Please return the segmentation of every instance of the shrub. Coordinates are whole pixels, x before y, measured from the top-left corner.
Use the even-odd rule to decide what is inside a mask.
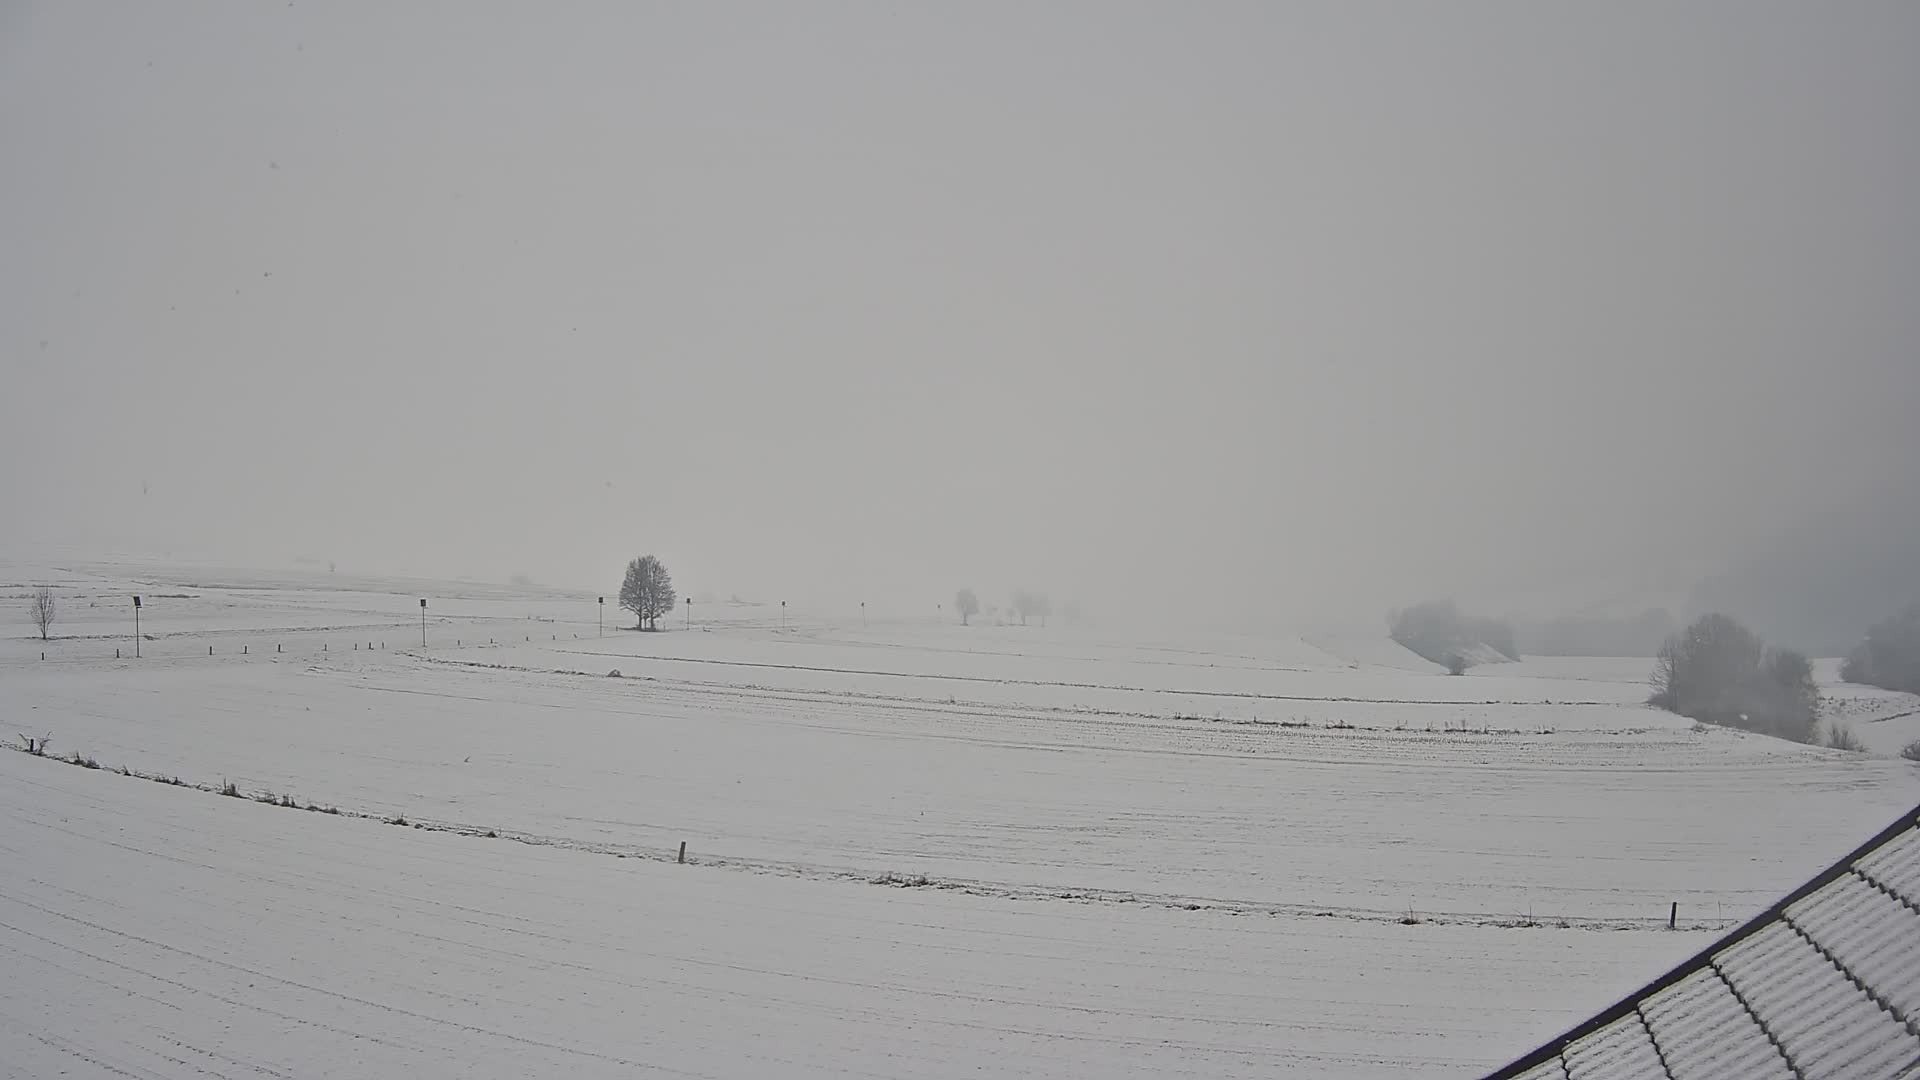
[[[1905,747],[1901,752],[1901,756],[1910,761],[1920,762],[1920,740],[1916,740]]]
[[[1463,676],[1471,665],[1467,659],[1458,653],[1448,656],[1447,663],[1448,674],[1454,676]]]
[[[74,750],[66,760],[71,764],[90,769],[96,769],[100,767],[97,761]]]
[[[230,781],[226,781],[219,791],[219,795],[238,798],[243,796],[235,784]]]
[[[1850,727],[1836,723],[1830,722],[1827,726],[1825,734],[1825,743],[1829,748],[1859,753],[1865,752],[1866,748]]]
[[[869,880],[871,884],[885,885],[897,887],[926,887],[933,883],[926,875],[905,875],[890,871]]]

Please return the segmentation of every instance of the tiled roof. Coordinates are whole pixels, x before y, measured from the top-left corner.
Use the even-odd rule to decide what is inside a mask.
[[[1920,1080],[1920,808],[1914,809],[1864,845],[1722,940],[1561,1037],[1490,1075],[1489,1080],[1633,1080],[1876,1078]]]

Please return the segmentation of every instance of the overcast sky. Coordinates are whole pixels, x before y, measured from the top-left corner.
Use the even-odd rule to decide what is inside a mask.
[[[1110,609],[1363,614],[1422,597],[1582,596],[1686,583],[1784,529],[1912,505],[1920,480],[1920,4],[1275,4],[12,3],[0,15],[0,545],[181,554],[273,566],[306,554],[347,568],[535,578],[612,589],[626,558],[655,551],[687,590],[929,606],[965,583],[994,596],[1027,585]]]

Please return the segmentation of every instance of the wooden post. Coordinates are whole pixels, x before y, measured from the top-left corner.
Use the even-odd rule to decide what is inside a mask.
[[[1669,930],[1677,929],[1677,901],[1673,901],[1670,909]]]
[[[277,643],[276,646],[276,653],[282,652],[282,645]]]
[[[684,864],[686,860],[686,843],[684,840],[680,842],[677,860],[678,863]]]
[[[248,655],[249,651],[249,645],[243,645],[243,655]]]
[[[214,655],[214,648],[211,644],[209,647],[209,656]]]
[[[115,654],[116,659],[121,659],[121,652],[120,648],[116,647]]]

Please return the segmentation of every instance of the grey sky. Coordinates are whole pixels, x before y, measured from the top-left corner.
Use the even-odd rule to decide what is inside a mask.
[[[961,5],[313,3],[0,5],[0,544],[170,551],[270,563],[311,554],[348,567],[535,577],[611,588],[626,557],[657,551],[687,589],[929,605],[965,582],[995,596],[1026,585],[1115,607],[1364,614],[1424,595],[1505,598],[1681,585],[1792,525],[1913,505],[1920,444],[1920,7],[1912,4],[969,4]]]

